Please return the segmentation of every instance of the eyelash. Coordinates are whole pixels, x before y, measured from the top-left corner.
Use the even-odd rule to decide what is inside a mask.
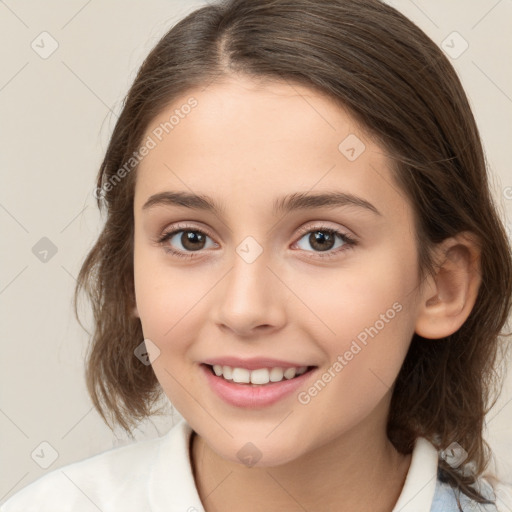
[[[308,227],[299,229],[300,239],[306,234],[318,231],[322,232],[326,232],[332,235],[339,236],[344,243],[343,247],[329,251],[324,254],[320,252],[316,253],[320,258],[325,259],[335,257],[338,253],[349,250],[356,246],[358,243],[354,238],[345,233],[326,226],[316,226],[314,227]],[[172,230],[164,233],[161,237],[157,239],[157,243],[163,247],[164,251],[179,258],[190,259],[195,257],[194,252],[190,253],[184,253],[165,245],[167,241],[171,239],[176,234],[182,231],[187,231],[201,234],[212,238],[209,233],[201,229],[197,229],[191,226],[181,225],[176,225]],[[194,251],[198,252],[202,251]]]

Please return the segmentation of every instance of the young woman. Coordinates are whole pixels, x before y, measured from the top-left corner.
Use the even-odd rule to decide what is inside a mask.
[[[0,510],[225,511],[235,510],[416,512],[507,510],[505,486],[483,476],[490,457],[481,433],[503,354],[499,340],[511,307],[512,259],[503,226],[491,198],[480,139],[468,101],[455,72],[443,53],[420,29],[393,8],[375,0],[230,0],[199,8],[171,29],[146,58],[129,92],[98,175],[98,206],[108,212],[104,230],[83,264],[76,292],[85,291],[91,300],[96,322],[87,370],[88,385],[94,402],[106,421],[130,429],[152,412],[162,391],[184,419],[164,437],[115,449],[52,472],[15,495]]]

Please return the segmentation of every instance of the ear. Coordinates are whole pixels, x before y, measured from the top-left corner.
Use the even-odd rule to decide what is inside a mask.
[[[469,232],[462,232],[443,241],[436,249],[436,272],[434,276],[428,276],[420,295],[419,309],[415,328],[415,332],[422,337],[430,339],[438,339],[451,335],[461,327],[470,314],[476,301],[481,282],[480,259],[481,252],[476,235]]]
[[[132,316],[138,318],[140,318],[140,316],[138,312],[137,306],[135,305],[132,309]]]

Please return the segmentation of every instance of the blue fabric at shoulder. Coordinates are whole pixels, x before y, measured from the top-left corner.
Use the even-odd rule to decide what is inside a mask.
[[[448,484],[441,481],[438,477],[431,509],[431,512],[460,512],[457,502],[457,496],[459,497],[461,508],[463,512],[499,512],[495,504],[481,504],[473,500],[461,492],[453,488]],[[478,482],[477,487],[480,493],[486,498],[490,500],[494,500],[495,496],[491,486],[486,482],[482,480]]]

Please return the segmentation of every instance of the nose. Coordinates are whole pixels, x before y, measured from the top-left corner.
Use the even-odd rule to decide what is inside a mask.
[[[219,284],[212,311],[214,316],[214,322],[224,331],[230,331],[236,335],[244,338],[257,336],[264,333],[269,334],[282,328],[286,320],[285,305],[289,291],[277,275],[276,271],[270,268],[268,259],[263,252],[255,261],[249,262],[245,260],[237,254],[233,259],[233,265]]]

